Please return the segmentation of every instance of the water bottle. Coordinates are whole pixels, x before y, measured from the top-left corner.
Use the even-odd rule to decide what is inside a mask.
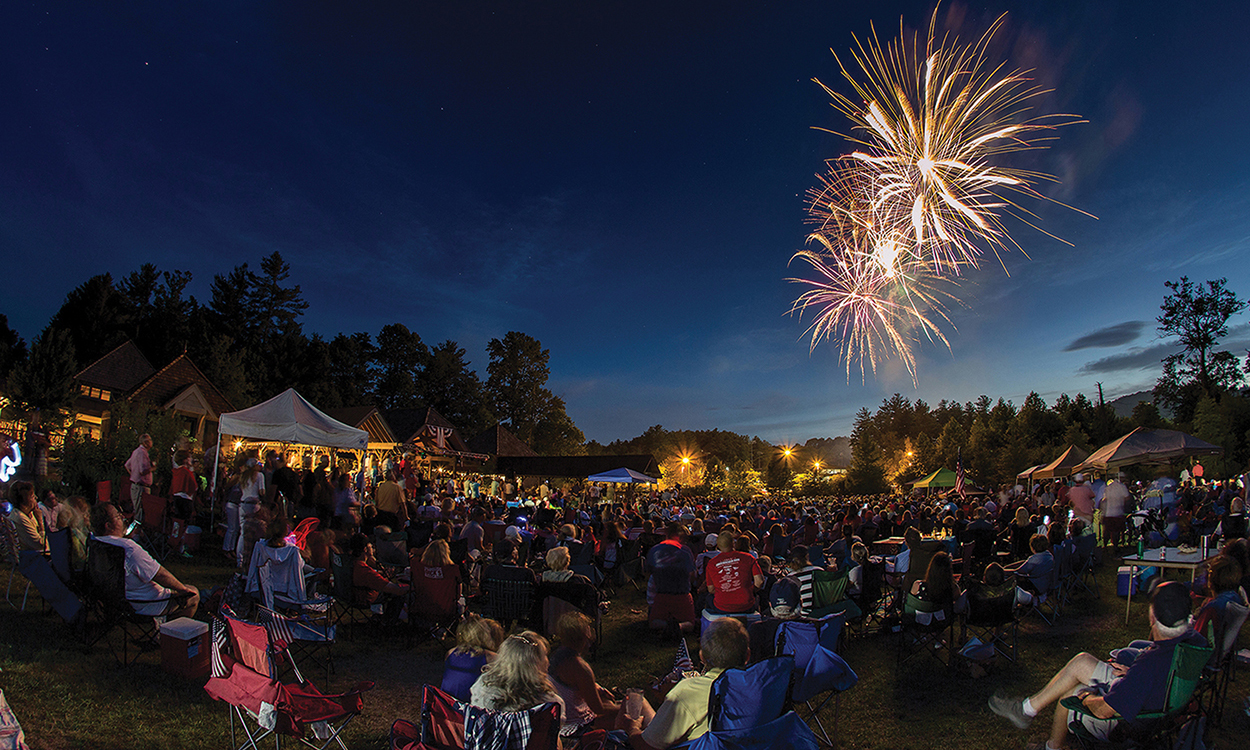
[[[1137,548],[1137,555],[1139,559],[1144,559],[1145,545],[1144,538],[1139,538]]]

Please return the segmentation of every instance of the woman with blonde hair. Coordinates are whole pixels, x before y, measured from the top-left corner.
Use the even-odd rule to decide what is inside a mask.
[[[542,573],[542,581],[560,583],[568,581],[573,575],[573,571],[569,570],[571,559],[570,553],[567,547],[555,547],[547,552],[545,560],[548,569]]]
[[[559,704],[561,725],[565,719],[565,707],[548,676],[548,643],[538,632],[526,631],[505,638],[494,660],[483,668],[483,673],[470,688],[470,701],[474,706],[501,711],[521,711],[553,702]]]
[[[502,626],[494,620],[470,614],[461,623],[456,631],[456,646],[447,653],[441,687],[443,691],[463,702],[470,701],[470,690],[482,673],[485,666],[493,660],[505,636]]]

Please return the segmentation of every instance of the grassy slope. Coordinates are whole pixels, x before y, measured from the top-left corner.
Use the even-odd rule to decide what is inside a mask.
[[[897,672],[893,637],[851,640],[843,655],[860,676],[859,684],[840,698],[840,746],[851,748],[992,748],[1023,746],[1026,741],[1043,739],[1049,723],[1049,711],[1024,732],[987,712],[986,698],[998,688],[1013,694],[1036,690],[1072,655],[1083,649],[1099,655],[1145,634],[1145,605],[1134,604],[1130,627],[1124,625],[1124,600],[1105,596],[1099,601],[1081,600],[1069,608],[1055,627],[1027,621],[1020,632],[1021,660],[1015,664],[1000,662],[991,675],[978,680],[945,671],[937,662],[922,655]],[[17,715],[33,748],[227,748],[229,729],[224,706],[209,699],[200,687],[161,671],[158,655],[146,655],[136,664],[121,670],[104,646],[85,656],[66,645],[64,628],[54,614],[42,614],[37,596],[24,614],[0,603],[0,686]],[[385,748],[388,728],[393,719],[417,715],[420,684],[440,679],[442,650],[432,642],[405,649],[401,643],[365,635],[335,646],[337,670],[329,689],[344,689],[358,680],[375,680],[379,686],[367,696],[365,714],[345,734],[350,748]],[[640,622],[643,596],[630,587],[618,593],[604,624],[604,641],[594,665],[602,684],[639,687],[670,668],[674,644],[657,641]],[[1239,708],[1249,683],[1244,673],[1231,689],[1224,727],[1211,733],[1215,745],[1235,746],[1245,741],[1250,721]],[[231,571],[198,561],[170,563],[178,577],[203,588],[221,584]],[[1111,587],[1108,567],[1100,573],[1104,591]],[[0,585],[7,585],[7,570],[0,574]]]

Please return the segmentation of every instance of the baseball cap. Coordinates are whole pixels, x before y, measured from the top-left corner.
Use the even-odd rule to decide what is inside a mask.
[[[504,536],[505,538],[514,542],[519,541],[521,536],[517,526],[512,525],[507,527],[504,532]]]
[[[776,580],[769,594],[769,605],[773,615],[782,618],[791,617],[797,614],[800,602],[800,589],[798,581],[792,577],[786,577]]]
[[[1154,612],[1156,621],[1165,627],[1174,628],[1179,626],[1188,620],[1191,612],[1191,597],[1184,584],[1174,581],[1159,583],[1155,588],[1151,598],[1151,607]]]
[[[709,547],[715,547],[718,537],[716,534],[708,534],[705,538],[705,545]]]

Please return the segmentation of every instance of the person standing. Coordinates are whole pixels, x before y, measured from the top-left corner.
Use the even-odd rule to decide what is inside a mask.
[[[239,567],[245,567],[251,562],[243,557],[244,544],[243,525],[255,515],[260,504],[260,499],[265,490],[264,476],[259,463],[255,457],[249,457],[239,477],[240,497],[238,516],[238,527],[234,546],[235,558]]]
[[[1084,474],[1077,474],[1074,478],[1075,485],[1068,490],[1067,498],[1075,515],[1083,520],[1087,526],[1093,527],[1094,517],[1095,494],[1093,489],[1086,483]]]
[[[1113,479],[1107,484],[1102,503],[1103,529],[1103,546],[1115,546],[1118,550],[1126,524],[1126,514],[1131,492],[1121,481]]]
[[[131,484],[130,495],[135,519],[142,522],[143,510],[141,500],[143,494],[151,489],[153,481],[153,467],[150,456],[153,443],[151,436],[146,433],[139,436],[139,444],[132,453],[125,464]]]
[[[407,509],[403,490],[398,483],[394,471],[388,470],[385,475],[385,479],[375,487],[375,502],[378,513],[377,523],[386,525],[395,530],[400,530],[406,526],[408,519]]]

